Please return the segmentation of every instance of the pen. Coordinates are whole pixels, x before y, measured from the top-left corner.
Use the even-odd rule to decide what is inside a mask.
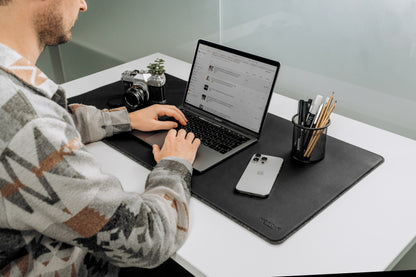
[[[323,98],[323,96],[319,94],[315,97],[315,100],[313,101],[306,120],[305,126],[308,127],[312,126],[312,124],[319,108],[322,102]]]
[[[305,127],[307,114],[308,108],[308,102],[306,101],[303,102],[302,111],[302,118],[301,125]],[[299,151],[301,151],[304,143],[306,132],[302,127],[300,131],[299,147],[300,147]]]
[[[315,116],[312,124],[313,129],[316,125],[319,117],[322,111],[323,105],[322,103],[321,103]]]
[[[297,124],[301,125],[302,123],[302,114],[303,110],[304,100],[299,100],[298,103],[298,109]],[[295,142],[294,140],[294,145],[297,151],[300,151],[300,146],[301,132],[299,135],[298,133]]]
[[[299,109],[298,124],[302,126],[304,126],[306,117],[307,103],[308,102],[304,100],[300,100],[299,103]],[[301,151],[304,139],[304,132],[303,128],[300,128],[300,133],[298,134],[297,143],[297,148],[296,146],[297,151]]]
[[[305,102],[304,100],[300,100],[299,103],[299,109],[300,107],[298,122],[299,125],[303,125],[304,111],[305,111],[304,106],[305,108]]]
[[[312,105],[313,101],[312,99],[308,99],[307,104],[306,102],[307,106],[306,115],[309,114],[310,109]]]
[[[303,100],[299,100],[298,103],[298,114],[297,123],[300,124],[301,124],[301,118],[302,114],[301,116],[302,110],[302,106]]]
[[[303,101],[302,114],[302,126],[305,126],[305,124],[307,113],[307,106],[308,106],[307,102]]]

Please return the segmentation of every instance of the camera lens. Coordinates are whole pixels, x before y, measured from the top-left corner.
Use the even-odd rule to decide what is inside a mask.
[[[125,96],[125,101],[128,106],[133,109],[137,108],[140,103],[140,100],[138,96],[137,98],[137,91],[134,91],[134,89],[130,88],[127,92]]]
[[[267,161],[267,157],[262,157],[261,160],[263,161]]]
[[[253,157],[253,161],[257,162],[258,160],[259,162],[259,158],[255,157],[254,159]]]
[[[129,88],[126,92],[124,96],[125,104],[128,109],[133,110],[137,109],[140,106],[144,105],[148,98],[148,92],[138,87],[133,86]]]

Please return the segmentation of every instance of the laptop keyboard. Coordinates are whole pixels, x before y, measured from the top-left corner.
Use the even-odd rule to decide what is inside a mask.
[[[176,130],[184,129],[188,132],[193,132],[197,138],[201,139],[201,143],[209,147],[214,150],[224,154],[245,142],[250,139],[245,136],[223,127],[218,125],[215,125],[196,116],[186,111],[183,112],[188,120],[187,126],[179,126]]]

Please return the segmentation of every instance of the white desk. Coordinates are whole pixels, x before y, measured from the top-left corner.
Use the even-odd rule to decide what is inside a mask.
[[[390,270],[414,244],[416,235],[416,183],[414,179],[416,150],[416,141],[355,121],[333,113],[329,135],[382,155],[386,161],[280,245],[271,245],[252,233],[195,198],[190,199],[190,235],[185,244],[173,258],[180,264],[196,276],[270,276],[379,271]],[[187,80],[192,65],[162,54],[157,53],[62,85],[70,97],[119,80],[123,70],[143,69],[157,58],[164,58],[168,74]],[[95,154],[104,171],[108,172],[118,177],[127,191],[143,191],[145,179],[149,171],[130,159],[100,141],[87,146],[88,150]],[[269,111],[288,120],[297,110],[297,101],[274,93]],[[286,74],[283,67],[279,75]],[[278,80],[275,91],[279,92]]]

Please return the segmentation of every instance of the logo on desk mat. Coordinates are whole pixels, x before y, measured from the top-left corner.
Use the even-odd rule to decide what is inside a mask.
[[[282,228],[271,221],[263,217],[260,217],[260,221],[267,227],[273,230],[274,230],[278,231],[282,229]]]

